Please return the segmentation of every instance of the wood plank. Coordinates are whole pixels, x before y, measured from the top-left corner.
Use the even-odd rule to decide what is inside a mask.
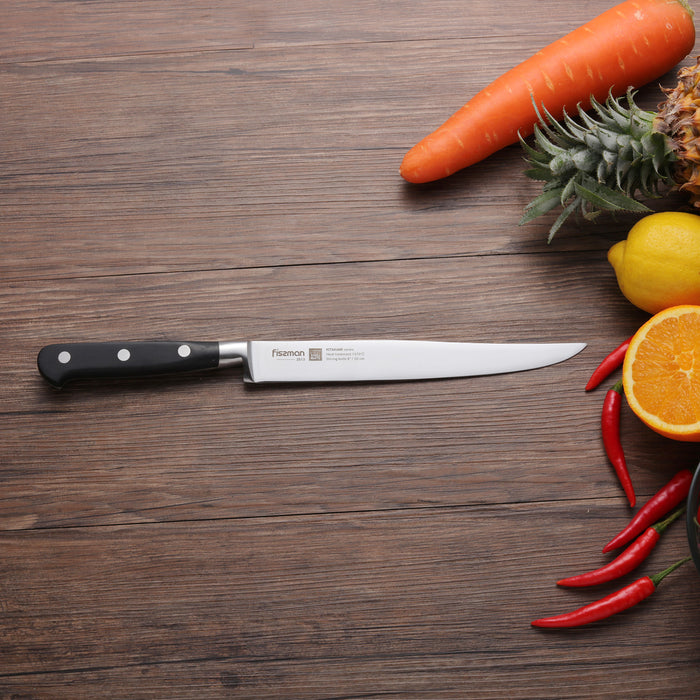
[[[697,654],[691,641],[699,622],[686,603],[700,592],[700,579],[689,567],[680,571],[639,608],[575,634],[543,633],[529,628],[532,616],[561,611],[596,597],[602,592],[561,591],[554,586],[555,578],[600,562],[599,547],[619,518],[596,502],[574,500],[564,503],[433,510],[418,517],[412,512],[251,519],[129,527],[100,527],[1,534],[4,565],[15,572],[3,582],[4,643],[0,652],[0,683],[5,691],[35,689],[36,697],[106,697],[115,692],[133,697],[218,697],[234,692],[245,697],[272,697],[283,688],[285,695],[319,698],[392,693],[407,697],[502,697],[500,683],[507,676],[514,697],[546,697],[553,688],[557,697],[620,697],[619,668],[625,667],[624,695],[689,697],[698,682]],[[683,552],[682,528],[671,529],[643,571],[654,571]],[[654,643],[637,635],[639,629],[655,629]]]
[[[560,7],[556,13],[542,13],[513,0],[496,5],[486,0],[473,0],[467,5],[444,0],[436,0],[427,8],[418,7],[409,0],[376,3],[371,0],[360,0],[351,4],[333,0],[293,0],[283,3],[261,0],[253,4],[242,0],[182,1],[139,0],[118,4],[84,1],[26,0],[22,2],[4,3],[0,37],[0,62],[78,59],[105,56],[247,48],[253,46],[287,46],[341,43],[369,43],[403,41],[465,39],[512,34],[528,34],[539,48],[607,9],[610,3],[597,0]]]

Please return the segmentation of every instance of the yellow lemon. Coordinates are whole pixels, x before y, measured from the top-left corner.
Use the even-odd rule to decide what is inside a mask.
[[[700,305],[700,216],[679,212],[663,212],[646,216],[633,226],[626,239],[612,246],[608,252],[608,260],[615,271],[620,289],[626,298],[634,305],[653,314],[670,307],[685,304]]]

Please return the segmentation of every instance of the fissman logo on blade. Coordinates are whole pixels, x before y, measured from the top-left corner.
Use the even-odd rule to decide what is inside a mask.
[[[306,350],[284,350],[273,348],[272,351],[272,357],[276,359],[290,359],[301,360],[306,359],[307,355]],[[323,353],[322,348],[309,348],[308,353],[308,361],[322,361],[323,357]]]

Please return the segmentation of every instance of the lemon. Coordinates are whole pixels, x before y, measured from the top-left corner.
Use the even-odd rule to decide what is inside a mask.
[[[614,269],[620,289],[626,298],[634,305],[650,313],[655,314],[669,307],[686,304],[700,305],[700,216],[679,212],[663,212],[646,216],[635,224],[629,232],[627,239],[614,244],[608,252],[608,260]]]

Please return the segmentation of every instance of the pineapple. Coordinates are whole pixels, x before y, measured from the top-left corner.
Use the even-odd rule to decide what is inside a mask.
[[[564,208],[549,230],[548,243],[569,216],[575,213],[594,220],[602,211],[650,212],[649,208],[638,200],[662,196],[663,191],[674,188],[689,192],[691,205],[700,207],[700,57],[696,65],[681,69],[677,88],[666,92],[667,98],[656,114],[641,109],[634,103],[634,94],[630,88],[624,100],[610,95],[604,104],[591,99],[592,115],[579,108],[579,122],[565,114],[559,123],[545,110],[543,115],[538,111],[539,124],[535,126],[533,147],[520,138],[529,167],[525,175],[544,182],[543,192],[528,205],[520,224],[525,223],[560,206]]]

